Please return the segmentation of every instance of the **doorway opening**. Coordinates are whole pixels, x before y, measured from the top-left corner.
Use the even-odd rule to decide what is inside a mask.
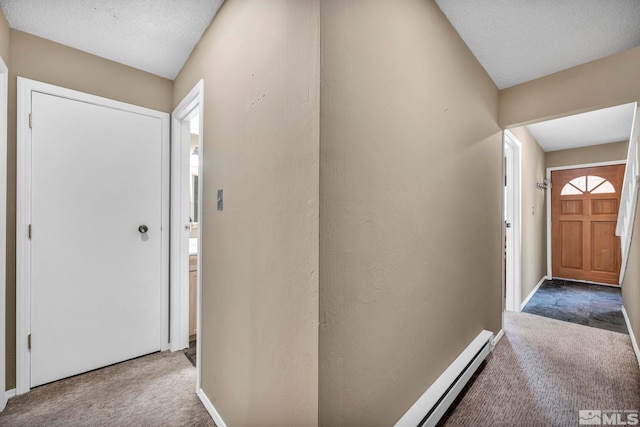
[[[544,223],[546,238],[546,254],[545,277],[530,293],[523,311],[583,325],[622,332],[630,328],[624,316],[620,286],[624,277],[625,243],[629,243],[632,220],[635,209],[635,181],[637,158],[637,133],[635,129],[638,113],[635,102],[525,125],[533,140],[544,153],[545,180],[537,186],[545,191],[546,218]],[[542,265],[535,263],[536,269]]]
[[[199,181],[200,149],[200,130],[199,126],[200,118],[198,114],[189,119],[190,134],[189,137],[189,170],[186,177],[189,183],[189,201],[188,205],[189,213],[189,220],[188,224],[189,234],[189,266],[188,270],[189,296],[189,320],[188,324],[189,346],[184,352],[195,368],[197,357],[197,295],[198,267],[198,241],[200,194]],[[185,232],[187,227],[185,224]]]
[[[198,359],[201,346],[201,302],[202,206],[203,114],[203,81],[201,80],[176,108],[172,114],[172,143],[171,210],[172,214],[171,227],[171,351],[184,351],[185,355],[196,367],[196,393],[200,394],[201,363]]]
[[[521,143],[508,131],[504,131],[503,155],[504,173],[503,213],[504,247],[505,308],[508,311],[518,312],[521,308],[521,228]]]

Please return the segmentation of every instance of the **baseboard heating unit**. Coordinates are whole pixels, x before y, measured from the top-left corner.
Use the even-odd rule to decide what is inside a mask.
[[[454,361],[444,372],[400,419],[393,427],[428,427],[435,426],[444,414],[482,362],[492,350],[493,332],[483,330]]]

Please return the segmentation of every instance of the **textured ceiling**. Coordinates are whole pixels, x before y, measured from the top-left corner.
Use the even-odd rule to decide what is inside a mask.
[[[630,139],[635,103],[630,103],[619,106],[608,108],[534,124],[527,126],[545,152],[622,141]]]
[[[11,28],[19,30],[155,74],[173,80],[176,76],[222,4],[223,0],[15,0],[0,0],[0,6]]]
[[[640,0],[436,0],[436,2],[473,53],[500,89],[508,87],[619,52],[640,45]]]

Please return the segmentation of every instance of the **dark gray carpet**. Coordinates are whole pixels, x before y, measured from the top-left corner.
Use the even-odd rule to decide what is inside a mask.
[[[621,289],[617,288],[572,281],[554,279],[545,281],[532,297],[522,311],[527,313],[617,332],[628,334],[626,324],[621,310],[622,304]]]
[[[579,426],[579,410],[629,410],[638,411],[640,407],[640,368],[627,335],[523,313],[506,313],[505,318],[505,334],[485,363],[483,369],[467,387],[457,403],[443,419],[441,426]]]
[[[191,341],[188,348],[184,349],[183,352],[184,354],[194,367],[196,367],[197,352],[196,341]]]
[[[162,352],[135,359],[35,388],[28,393],[11,399],[0,416],[0,426],[22,427],[45,426],[49,427],[62,426],[118,427],[123,426],[216,426],[195,393],[196,371],[181,352]]]

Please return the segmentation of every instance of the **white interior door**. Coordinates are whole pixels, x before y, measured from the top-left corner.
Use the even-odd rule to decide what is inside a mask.
[[[162,124],[159,118],[33,91],[31,97],[33,124],[31,135],[31,225],[31,387],[160,350],[162,346],[162,143]],[[147,226],[148,232],[138,230],[141,225]]]
[[[504,225],[506,250],[505,251],[505,310],[519,312],[521,308],[521,250],[522,240],[521,236],[522,212],[521,207],[522,203],[521,196],[521,143],[508,131],[504,132],[504,169],[506,178],[504,184]]]
[[[514,311],[515,304],[513,291],[515,278],[515,269],[514,233],[515,211],[514,206],[515,200],[514,187],[514,168],[515,158],[513,148],[508,144],[504,144],[505,179],[504,194],[505,242],[505,273],[506,309]]]

